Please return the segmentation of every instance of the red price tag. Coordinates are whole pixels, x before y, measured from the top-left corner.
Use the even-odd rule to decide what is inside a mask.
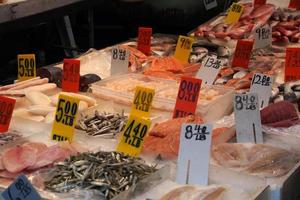
[[[68,92],[72,92],[77,93],[79,90],[80,72],[80,60],[70,59],[64,59],[63,73],[62,82],[62,90]]]
[[[9,128],[10,123],[12,116],[16,101],[15,99],[10,98],[2,96],[0,96],[0,133],[7,132]]]
[[[254,41],[252,40],[238,40],[236,48],[233,59],[232,64],[233,67],[239,67],[248,68],[250,58],[253,47]]]
[[[198,101],[199,94],[201,87],[202,80],[200,79],[193,78],[189,77],[182,77],[181,80],[179,88],[176,102],[173,114],[173,118],[186,117],[184,116],[195,114],[196,109]]]
[[[142,52],[146,55],[150,55],[151,45],[152,28],[139,27],[138,34],[138,44],[137,46],[138,50]]]
[[[254,4],[253,2],[254,6],[254,7],[261,6],[261,5],[265,5],[267,0],[254,0]]]
[[[290,0],[288,8],[292,8],[299,9],[300,7],[300,0]]]
[[[285,81],[299,80],[300,78],[300,48],[287,48],[286,50],[286,54],[285,71]]]

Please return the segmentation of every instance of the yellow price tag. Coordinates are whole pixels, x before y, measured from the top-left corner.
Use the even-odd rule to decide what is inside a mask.
[[[34,78],[35,76],[36,78],[36,62],[35,55],[33,54],[21,54],[17,56],[18,64],[18,81],[22,81]]]
[[[231,24],[239,21],[239,19],[242,13],[244,8],[243,7],[242,5],[237,3],[233,3],[230,8],[226,18],[225,19],[225,23],[227,24]]]
[[[57,106],[54,123],[52,129],[51,139],[55,141],[63,141],[67,140],[70,142],[72,142],[77,115],[78,111],[79,103],[80,100],[76,98],[66,95],[60,94]]]
[[[141,117],[149,118],[150,116],[150,111],[153,100],[154,94],[155,94],[155,90],[153,89],[137,86],[135,90],[135,93],[131,111],[131,114],[136,116]]]
[[[150,119],[147,119],[139,117],[132,115],[130,115],[127,123],[124,130],[123,134],[119,143],[117,149],[118,152],[122,152],[129,155],[133,156],[137,156],[140,154],[144,140],[148,131],[150,128],[151,123]]]
[[[183,36],[179,36],[179,39],[178,39],[175,52],[174,57],[183,62],[186,63],[188,62],[191,51],[192,46],[194,41],[194,38]]]

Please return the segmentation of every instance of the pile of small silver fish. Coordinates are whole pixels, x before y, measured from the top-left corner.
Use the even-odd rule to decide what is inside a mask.
[[[116,152],[102,152],[92,153],[83,153],[76,156],[73,156],[63,162],[55,163],[54,174],[56,175],[49,181],[45,182],[45,187],[50,190],[56,192],[67,192],[72,189],[78,188],[85,189],[95,189],[101,192],[105,199],[112,199],[121,192],[127,190],[141,180],[156,171],[156,166],[151,166],[147,165],[139,158],[126,155]]]
[[[119,133],[123,131],[127,122],[128,118],[128,117],[124,115],[124,111],[123,110],[121,114],[117,113],[105,113],[107,112],[100,113],[96,110],[94,115],[93,117],[85,116],[80,119],[75,128],[85,131],[88,135],[100,137],[113,138]]]
[[[18,134],[14,132],[7,132],[9,133],[0,134],[0,146],[2,146],[15,141],[20,138],[21,138],[21,135]]]

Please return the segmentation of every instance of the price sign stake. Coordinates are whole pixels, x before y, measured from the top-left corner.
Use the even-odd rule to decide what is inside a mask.
[[[258,73],[254,74],[253,76],[250,91],[250,93],[255,93],[258,95],[259,103],[259,108],[261,109],[267,106],[268,106],[270,97],[271,96],[273,80],[273,77]]]
[[[149,118],[150,116],[150,112],[153,99],[155,92],[155,90],[153,89],[137,86],[136,89],[132,106],[131,114],[136,115],[134,116]]]
[[[260,6],[265,5],[267,0],[253,0],[254,2],[253,1],[254,7],[256,7]]]
[[[131,155],[132,156],[137,156],[140,154],[144,140],[145,136],[146,137],[147,133],[150,128],[151,122],[149,119],[142,118],[134,115],[130,115],[127,123],[125,127],[124,132],[121,139],[119,145],[118,143],[117,151],[120,152]]]
[[[25,175],[20,175],[2,194],[1,196],[6,200],[40,200],[42,199],[35,189],[29,181]]]
[[[272,30],[270,25],[267,24],[262,27],[257,28],[254,32],[255,39],[254,42],[254,49],[259,49],[269,47],[271,47],[272,43]]]
[[[249,62],[251,55],[251,54],[253,47],[253,43],[255,43],[251,40],[238,40],[234,55],[232,63],[232,67],[237,67],[248,68]]]
[[[79,99],[66,95],[60,94],[57,106],[55,118],[52,129],[51,139],[55,141],[64,141],[69,140],[67,141],[72,142],[76,121],[78,110],[79,103]]]
[[[225,23],[228,24],[232,24],[238,22],[240,17],[242,13],[244,8],[243,7],[242,5],[237,3],[233,3],[230,8],[226,18],[225,19]]]
[[[300,78],[300,48],[286,48],[286,54],[285,71],[285,82],[296,80],[299,80]]]
[[[178,160],[177,179],[178,184],[189,184],[208,185],[208,176],[210,156],[211,145],[212,131],[212,125],[208,124],[183,124],[181,128],[180,143]]]
[[[201,79],[204,84],[207,85],[212,85],[220,70],[222,65],[222,61],[215,56],[209,56],[202,62],[202,66],[199,70],[196,76],[197,78]]]
[[[175,106],[173,113],[173,118],[177,118],[184,117],[188,115],[192,115],[195,114],[196,109],[198,101],[199,94],[201,87],[202,80],[194,78],[188,77],[182,77],[181,80],[179,87],[177,98]]]
[[[152,32],[152,28],[140,27],[139,26],[138,35],[138,44],[137,46],[138,50],[142,52],[146,55],[150,55],[151,49],[151,40]]]
[[[117,47],[112,49],[111,69],[111,75],[120,75],[128,73],[129,60],[129,56],[130,52],[128,50],[120,48],[121,47]]]
[[[261,124],[261,119],[259,107],[258,102],[258,98],[257,94],[252,93],[248,93],[246,94],[235,94],[234,99],[234,110],[236,127],[237,141],[237,142],[242,143],[252,142],[253,143],[263,143],[262,129]]]
[[[208,10],[209,10],[215,7],[217,7],[217,1],[215,0],[203,0],[204,5],[207,11]]]
[[[76,93],[79,91],[80,73],[80,60],[72,59],[64,59],[63,71],[62,84],[62,90],[66,92],[72,92]]]
[[[288,7],[289,8],[299,9],[300,7],[300,0],[290,0]]]
[[[8,131],[10,123],[12,116],[16,101],[15,99],[10,98],[2,96],[0,96],[0,133],[3,133]]]
[[[192,47],[194,40],[194,39],[190,37],[182,36],[180,35],[178,40],[177,43],[174,56],[176,58],[184,63],[188,63],[188,59],[189,59]]]
[[[22,81],[34,78],[35,76],[36,78],[36,62],[35,55],[33,54],[21,54],[17,56],[18,62],[18,81]]]

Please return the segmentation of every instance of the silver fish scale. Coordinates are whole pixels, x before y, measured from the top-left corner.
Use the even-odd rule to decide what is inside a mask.
[[[142,179],[156,171],[156,166],[151,166],[147,165],[139,158],[133,157],[117,152],[100,152],[94,153],[88,152],[90,153],[83,153],[76,156],[73,156],[63,162],[55,165],[55,169],[56,175],[49,181],[45,182],[46,189],[56,192],[65,192],[69,191],[68,188],[73,189],[75,184],[78,187],[86,189],[97,189],[104,195],[106,199],[112,199],[121,192],[128,189]]]

